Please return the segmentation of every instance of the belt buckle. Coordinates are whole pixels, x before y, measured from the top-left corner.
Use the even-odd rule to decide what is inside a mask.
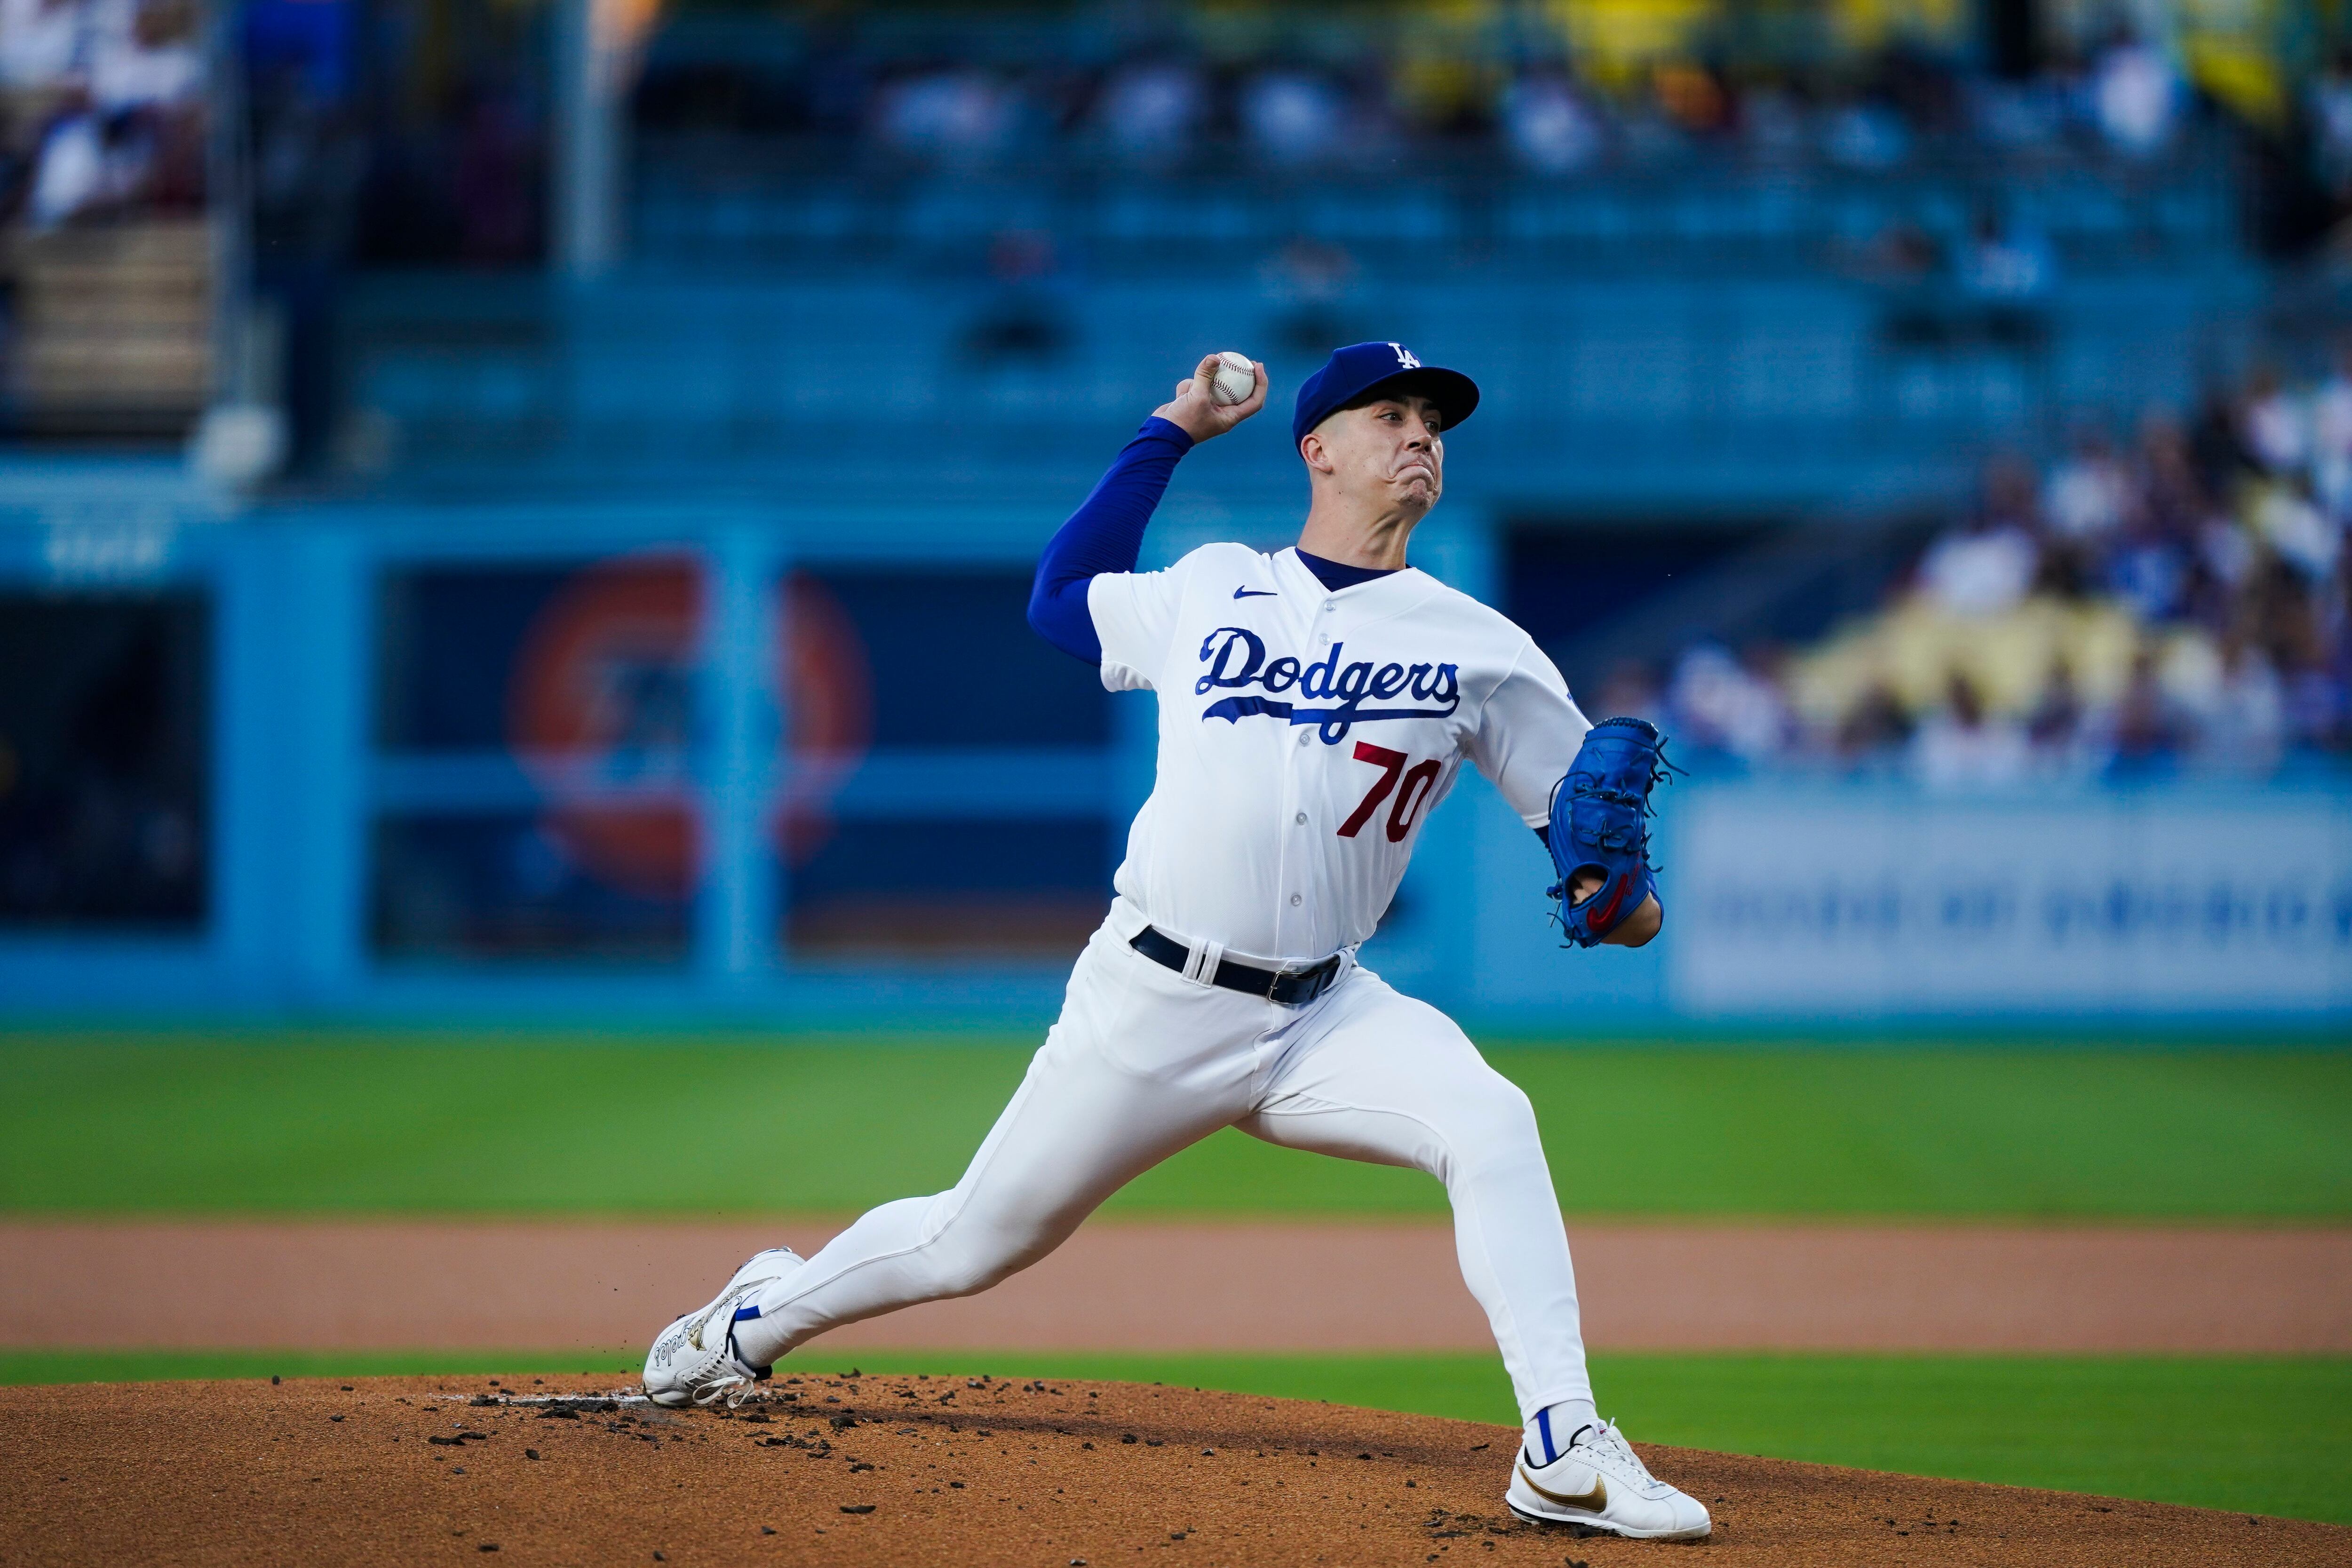
[[[1293,972],[1281,969],[1276,969],[1268,972],[1268,984],[1263,998],[1271,1003],[1276,1001],[1275,993],[1286,977]]]
[[[1323,971],[1333,962],[1329,958],[1318,963],[1297,969],[1284,969],[1272,972],[1265,999],[1275,1002],[1274,991],[1286,979],[1304,980]],[[1311,994],[1320,994],[1318,988]]]

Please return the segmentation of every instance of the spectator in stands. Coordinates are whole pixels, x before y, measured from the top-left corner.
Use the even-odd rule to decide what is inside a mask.
[[[1138,164],[1162,165],[1179,162],[1191,152],[1207,106],[1206,88],[1199,69],[1187,61],[1170,58],[1137,61],[1116,71],[1105,85],[1095,107],[1094,124],[1106,145],[1118,156]]]
[[[2226,627],[2239,613],[2238,606],[2262,562],[2261,553],[2249,531],[2225,514],[2210,516],[2198,529],[2195,565],[2212,586],[2212,597],[2194,603],[2190,614],[2210,630]]]
[[[2043,687],[2026,720],[2024,732],[2033,772],[2044,777],[2065,778],[2084,772],[2084,707],[2071,665],[2063,658],[2052,661]]]
[[[89,23],[86,45],[89,97],[101,115],[117,116],[142,110],[165,110],[194,100],[203,89],[204,68],[197,33],[197,14],[193,0],[86,0]]]
[[[1910,765],[1922,784],[1936,790],[1998,789],[2017,784],[2027,777],[2032,759],[2023,727],[2013,721],[1989,716],[1974,684],[1956,672],[1949,678],[1945,705],[1927,718],[1911,739]]]
[[[2313,488],[2317,499],[2339,526],[2352,521],[2352,337],[2339,342],[2331,373],[2312,395],[2309,411]]]
[[[1506,140],[1512,153],[1524,167],[1541,174],[1559,176],[1587,167],[1600,157],[1605,144],[1601,120],[1562,74],[1549,69],[1523,72],[1514,79],[1502,96],[1501,116]]]
[[[43,136],[36,158],[26,212],[33,229],[50,229],[87,209],[105,204],[114,194],[118,184],[110,169],[102,130],[95,115],[83,111],[67,114],[54,122]]]
[[[1297,168],[1322,162],[1336,154],[1347,117],[1347,105],[1334,84],[1321,73],[1279,65],[1258,73],[1244,84],[1238,102],[1243,127],[1252,148],[1279,168]]]
[[[2069,455],[2053,468],[2043,489],[2042,510],[2053,534],[2061,540],[2094,545],[2121,531],[2137,509],[2132,480],[2102,429],[2092,424],[2080,427]]]
[[[1019,112],[1013,89],[986,72],[975,68],[950,68],[917,72],[882,89],[875,110],[877,135],[885,146],[907,155],[956,163],[987,163],[1005,150],[1012,141]]]
[[[2323,666],[2325,617],[2320,614],[2320,601],[2304,576],[2286,560],[2257,544],[2236,595],[2234,632],[2260,645],[2290,683],[2299,672]]]
[[[2130,606],[2143,622],[2159,624],[2179,618],[2188,607],[2193,559],[2182,538],[2161,526],[2153,509],[2142,508],[2116,541],[2101,573],[2101,586]]]
[[[2315,585],[2331,577],[2341,555],[2342,528],[2315,503],[2301,475],[2294,475],[2253,484],[2247,489],[2246,518],[2257,538],[2282,560]]]
[[[2069,454],[2051,468],[2042,489],[2042,514],[2047,524],[2037,576],[2037,590],[2069,599],[2085,598],[2100,585],[2114,563],[2107,553],[2140,510],[2132,475],[2116,456],[2103,429],[2090,423],[2079,427]]]
[[[1832,741],[1836,753],[1850,764],[1865,765],[1872,761],[1897,752],[1907,744],[1914,731],[1910,717],[1889,683],[1883,680],[1873,683],[1841,720]]]
[[[2226,500],[2235,488],[2240,473],[2252,461],[2241,437],[2237,404],[2230,388],[2216,383],[2204,388],[2189,427],[2189,445],[2198,481],[2206,494],[2219,500]]]
[[[2301,468],[2307,459],[2309,433],[2305,410],[2274,365],[2263,364],[2254,369],[2240,405],[2236,421],[2241,450],[2263,472],[2281,475]]]
[[[1660,110],[1681,130],[1694,135],[1704,136],[1725,131],[1734,122],[1733,99],[1723,79],[1706,65],[1693,61],[1674,61],[1660,65],[1654,73],[1652,85]]]
[[[2176,418],[2160,407],[2149,409],[2141,421],[2134,484],[2138,504],[2165,532],[2186,540],[2215,510],[2200,479],[2187,432]]]
[[[2106,777],[2118,780],[2134,780],[2169,772],[2182,746],[2186,725],[2158,678],[2155,653],[2144,647],[2136,657],[2123,698],[2099,725]]]
[[[29,102],[38,131],[26,210],[35,228],[51,227],[87,214],[159,205],[192,210],[201,202],[204,152],[199,102],[204,75],[194,5],[186,0],[8,0],[0,5],[0,79]]]
[[[2040,556],[2032,503],[2032,476],[2015,462],[2006,460],[1994,463],[1988,472],[1983,503],[1969,525],[1938,537],[1922,561],[1919,575],[1922,588],[1939,606],[1960,616],[1987,617],[2005,613],[2021,602],[2036,577]]]
[[[0,84],[19,90],[64,90],[79,84],[83,32],[88,10],[86,0],[6,0],[0,4]]]
[[[2339,208],[2352,202],[2352,48],[2338,47],[2326,69],[2315,78],[2307,89],[2306,104],[2313,131],[2315,173]]]
[[[2285,689],[2262,647],[2242,637],[2232,637],[2222,645],[2217,680],[2195,714],[2194,754],[2205,770],[2260,777],[2269,776],[2280,764],[2286,737]]]
[[[2119,26],[2093,66],[2089,86],[2093,119],[2109,146],[2128,156],[2147,157],[2163,151],[2173,139],[2180,86],[2171,62],[2159,48],[2134,36],[2128,26]]]

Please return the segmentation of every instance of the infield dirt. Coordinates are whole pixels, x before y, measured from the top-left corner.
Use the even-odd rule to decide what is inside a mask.
[[[550,1563],[1228,1564],[1478,1563],[1601,1568],[1706,1560],[1745,1564],[2340,1564],[2352,1561],[2352,1529],[2182,1508],[1642,1446],[1652,1467],[1711,1505],[1718,1528],[1700,1547],[1632,1542],[1515,1522],[1499,1502],[1517,1434],[1508,1428],[1250,1395],[1127,1384],[862,1376],[801,1370],[735,1412],[661,1412],[584,1378],[305,1380],[26,1387],[0,1392],[0,1560],[9,1563],[412,1563],[481,1562]]]
[[[1711,1349],[2352,1354],[2352,1227],[2260,1227],[1618,1224],[1570,1221],[1587,1344],[1602,1351]],[[843,1222],[802,1218],[696,1224],[665,1221],[244,1218],[116,1220],[0,1218],[0,1346],[514,1351],[519,1322],[536,1350],[638,1351],[648,1330],[708,1297],[743,1257],[780,1242],[813,1257]],[[923,1304],[832,1331],[819,1349],[829,1359],[892,1347],[937,1352],[1177,1352],[1492,1351],[1493,1328],[1462,1282],[1452,1226],[1426,1222],[1119,1222],[1096,1218],[1048,1258],[981,1295]],[[92,1314],[87,1304],[114,1292],[125,1256],[173,1283],[170,1312]]]

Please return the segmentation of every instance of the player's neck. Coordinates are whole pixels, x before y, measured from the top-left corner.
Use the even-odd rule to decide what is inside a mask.
[[[1317,497],[1296,546],[1301,551],[1342,565],[1392,571],[1405,566],[1409,537],[1423,512],[1364,513],[1328,498]]]

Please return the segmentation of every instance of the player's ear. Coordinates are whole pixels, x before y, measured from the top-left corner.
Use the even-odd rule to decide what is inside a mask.
[[[1310,432],[1301,439],[1299,449],[1303,460],[1311,470],[1325,473],[1335,472],[1335,466],[1318,434]]]

